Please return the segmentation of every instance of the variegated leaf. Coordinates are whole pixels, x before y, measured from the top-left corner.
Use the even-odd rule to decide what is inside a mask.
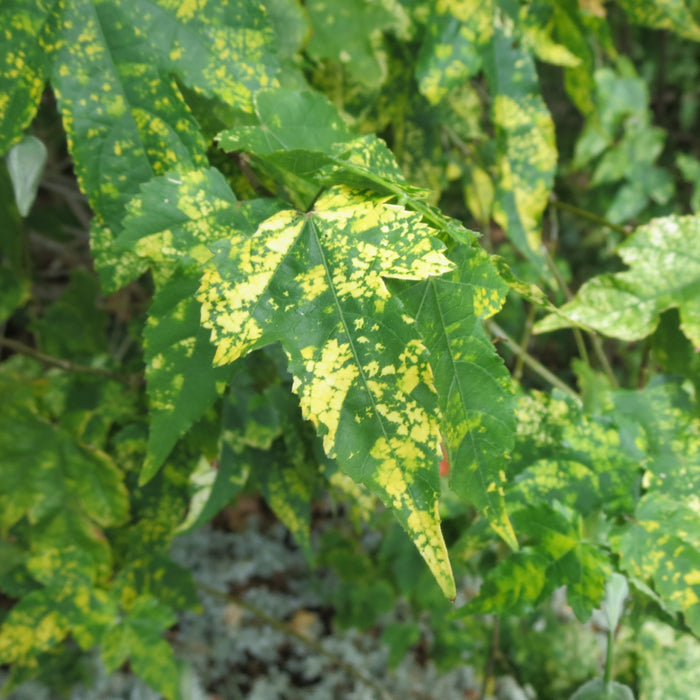
[[[428,348],[439,398],[443,433],[448,453],[451,487],[462,499],[475,505],[510,546],[517,550],[517,541],[505,509],[506,462],[513,444],[516,423],[515,404],[509,374],[481,325],[481,320],[495,314],[504,302],[506,286],[498,276],[488,256],[482,250],[460,246],[452,256],[457,268],[451,275],[424,281],[404,291],[402,298],[416,322]]]
[[[220,244],[218,254],[206,265],[199,293],[203,324],[210,329],[217,349],[215,363],[224,364],[273,341],[281,341],[287,354],[304,417],[312,421],[323,438],[324,448],[353,479],[366,484],[391,507],[418,547],[448,597],[454,596],[454,584],[437,514],[439,434],[432,378],[424,347],[410,318],[396,298],[390,295],[381,276],[420,280],[452,269],[419,216],[394,205],[358,196],[343,188],[334,188],[320,197],[311,212],[282,211],[261,224],[253,236],[236,236]]]

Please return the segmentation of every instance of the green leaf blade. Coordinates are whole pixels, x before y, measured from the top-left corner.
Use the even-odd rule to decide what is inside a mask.
[[[540,269],[542,269],[540,218],[547,205],[549,194],[552,188],[557,164],[554,125],[548,109],[540,93],[535,65],[531,55],[519,45],[519,39],[511,15],[514,11],[508,2],[509,12],[497,8],[497,28],[485,54],[485,72],[494,94],[492,116],[496,132],[498,179],[494,209],[494,218],[504,229],[515,246]]]
[[[12,145],[20,140],[24,129],[28,127],[36,113],[50,69],[52,54],[50,25],[56,15],[60,14],[62,3],[58,0],[41,0],[29,3],[18,0],[9,0],[3,3],[3,10],[0,14],[0,35],[4,40],[0,61],[0,154],[5,154]]]
[[[492,526],[511,548],[518,549],[517,540],[506,511],[504,494],[506,461],[513,444],[515,429],[515,402],[508,372],[481,325],[481,319],[492,315],[499,310],[505,299],[505,285],[499,278],[485,253],[462,246],[453,255],[458,270],[451,276],[431,279],[405,291],[402,297],[430,351],[430,359],[438,393],[450,468],[450,486],[461,498],[477,506]]]

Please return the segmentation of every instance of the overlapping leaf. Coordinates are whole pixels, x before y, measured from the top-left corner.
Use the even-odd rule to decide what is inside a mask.
[[[166,0],[155,3],[138,0],[80,0],[39,4],[36,9],[20,3],[2,16],[8,27],[23,27],[15,36],[16,48],[8,54],[12,86],[4,93],[13,95],[12,102],[0,106],[0,125],[17,118],[22,126],[31,118],[49,60],[54,68],[50,80],[58,98],[78,178],[96,214],[92,243],[103,284],[111,291],[145,270],[143,263],[129,254],[116,255],[111,244],[129,198],[136,193],[140,184],[171,169],[187,169],[204,165],[206,145],[170,73],[178,73],[185,83],[240,110],[251,110],[251,91],[274,84],[278,65],[270,46],[273,37],[261,5],[245,0],[227,5],[215,2],[199,3],[196,9]],[[46,16],[52,10],[51,22],[46,24]]]
[[[195,297],[200,275],[198,265],[212,256],[207,244],[229,236],[232,229],[245,234],[253,232],[259,221],[280,208],[273,199],[238,203],[228,184],[218,171],[210,169],[156,178],[143,187],[141,195],[130,202],[124,230],[117,242],[117,249],[129,250],[154,266],[156,278],[164,281],[158,285],[145,331],[148,391],[151,417],[148,454],[140,479],[145,482],[158,470],[176,442],[222,393],[230,376],[229,369],[212,367],[214,349],[208,338],[208,332],[200,326],[200,306]]]
[[[481,319],[489,317],[499,310],[505,299],[505,285],[497,275],[487,255],[478,249],[459,247],[453,256],[458,269],[451,275],[422,282],[406,290],[402,296],[408,310],[415,318],[419,329],[431,354],[430,359],[440,402],[442,429],[448,451],[451,487],[461,498],[476,505],[495,529],[513,549],[517,549],[517,541],[505,509],[504,490],[506,483],[505,463],[512,447],[515,431],[515,404],[508,372],[482,327]]]
[[[553,181],[557,158],[552,118],[540,94],[534,62],[524,42],[520,22],[519,5],[511,0],[470,1],[466,2],[445,2],[436,5],[434,19],[427,28],[428,38],[422,47],[417,74],[421,90],[431,102],[437,102],[454,86],[474,75],[483,68],[493,93],[492,117],[495,128],[498,172],[494,217],[520,251],[541,267],[539,220],[546,206]]]
[[[637,447],[640,432],[611,416],[591,416],[584,414],[580,407],[564,401],[544,398],[537,394],[519,401],[519,433],[515,448],[512,468],[517,475],[512,481],[508,494],[508,504],[513,509],[539,502],[552,506],[558,502],[572,508],[584,516],[601,509],[614,513],[632,511],[639,493],[639,465],[644,453]]]
[[[366,0],[347,0],[343,3],[331,4],[322,0],[309,0],[306,5],[313,32],[307,49],[312,57],[323,59],[331,59],[347,66],[349,70],[365,83],[375,85],[381,83],[386,74],[385,61],[381,48],[382,39],[381,30],[389,28],[398,23],[396,13],[400,11],[400,4],[391,12],[379,2],[370,2]],[[338,41],[338,31],[343,32],[343,42]]]
[[[29,593],[11,610],[0,629],[0,663],[11,663],[19,667],[36,668],[37,662],[34,656],[50,649],[70,634],[85,651],[98,643],[102,635],[114,621],[117,607],[110,601],[106,592],[95,585],[94,571],[88,553],[77,546],[67,546],[61,550],[47,550],[33,557],[28,566],[33,576],[45,586]]]
[[[288,528],[308,558],[312,559],[310,537],[310,505],[319,475],[319,467],[308,447],[310,426],[302,421],[297,403],[288,389],[280,383],[278,373],[267,352],[252,353],[233,364],[234,376],[224,401],[220,457],[215,469],[204,458],[189,479],[193,498],[187,520],[181,524],[178,531],[188,531],[209,520],[225,505],[232,500],[247,483],[251,482],[259,488],[271,509]]]
[[[431,103],[437,103],[454,87],[477,73],[481,68],[483,47],[490,41],[494,31],[493,17],[494,7],[494,0],[473,0],[463,1],[451,0],[434,4],[432,17],[427,27],[427,38],[422,45],[417,67],[417,77],[421,91]]]
[[[31,523],[39,525],[43,522],[55,522],[60,533],[69,522],[69,531],[64,533],[69,538],[82,532],[82,539],[92,541],[98,539],[95,526],[111,526],[123,522],[128,512],[127,497],[121,474],[113,462],[106,455],[77,444],[70,435],[57,428],[25,406],[14,404],[9,396],[0,414],[0,448],[4,456],[3,478],[0,484],[0,531],[5,533],[22,518],[27,517]]]
[[[172,610],[154,598],[147,596],[140,596],[126,616],[108,630],[102,641],[101,657],[109,673],[116,670],[128,659],[135,673],[170,700],[179,697],[178,670],[172,648],[162,637],[162,632],[175,623],[175,617]]]
[[[447,596],[453,596],[454,585],[436,511],[438,482],[439,434],[435,413],[436,404],[430,369],[412,320],[386,288],[381,276],[416,279],[440,274],[452,268],[418,216],[397,206],[356,196],[342,188],[334,188],[321,196],[309,214],[285,210],[262,223],[252,237],[235,237],[223,244],[214,259],[206,265],[199,296],[204,326],[210,327],[217,350],[214,362],[223,364],[274,341],[281,341],[287,354],[304,417],[312,421],[323,438],[325,449],[352,478],[368,485],[390,506],[416,543]]]
[[[700,635],[700,519],[696,496],[700,483],[700,423],[690,412],[688,399],[675,383],[650,387],[644,392],[620,392],[616,397],[616,410],[642,425],[646,439],[648,459],[643,463],[646,470],[644,482],[647,491],[636,508],[635,521],[621,530],[613,539],[614,548],[621,554],[622,567],[640,579],[651,581],[669,610],[682,612],[694,634]]]
[[[638,340],[651,334],[658,324],[660,314],[667,309],[678,307],[682,330],[696,348],[700,348],[700,260],[696,254],[700,237],[700,218],[670,216],[654,220],[637,230],[619,249],[619,254],[631,269],[620,273],[600,275],[585,283],[571,302],[562,307],[559,315],[550,315],[537,324],[536,330],[542,332],[579,324],[623,340]]]

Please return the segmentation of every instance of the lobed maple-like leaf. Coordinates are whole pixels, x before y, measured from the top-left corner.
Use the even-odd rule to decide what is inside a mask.
[[[641,339],[649,335],[655,330],[662,312],[677,306],[680,315],[681,329],[696,348],[700,348],[700,260],[694,255],[700,235],[700,216],[670,216],[654,220],[636,230],[634,234],[619,247],[618,252],[630,270],[618,273],[600,275],[585,283],[572,301],[563,306],[558,314],[547,316],[535,325],[536,332],[543,332],[576,325],[592,328],[606,335],[629,341]]]
[[[176,619],[171,609],[152,597],[145,595],[138,598],[126,615],[108,629],[102,640],[101,657],[108,672],[113,672],[128,659],[135,673],[170,700],[180,697],[180,690],[178,686],[178,669],[172,648],[168,642],[162,638],[162,633],[174,624]]]
[[[252,236],[236,236],[220,243],[216,256],[205,265],[199,296],[202,306],[202,320],[217,348],[214,362],[224,364],[272,342],[280,341],[285,349],[304,417],[312,421],[323,439],[325,449],[354,480],[366,484],[391,507],[420,550],[446,595],[453,598],[454,584],[436,509],[440,442],[432,377],[423,345],[412,321],[398,300],[389,293],[381,276],[415,279],[441,274],[453,268],[418,216],[395,205],[359,196],[344,188],[334,188],[320,196],[311,212],[282,211],[263,222]]]
[[[21,598],[21,602],[13,606],[0,628],[0,663],[13,663],[18,669],[37,667],[36,655],[49,650],[70,634],[84,651],[93,647],[115,620],[117,610],[107,593],[96,584],[93,566],[89,553],[74,544],[61,549],[45,550],[29,558],[27,566],[32,577],[42,585]],[[3,691],[11,690],[12,683],[11,679]]]

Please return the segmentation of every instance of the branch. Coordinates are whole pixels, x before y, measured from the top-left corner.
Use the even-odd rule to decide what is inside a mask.
[[[551,205],[597,224],[603,226],[620,233],[625,236],[629,235],[633,229],[633,227],[624,226],[613,223],[593,213],[570,204],[561,201],[552,196],[549,201]]]
[[[490,331],[504,341],[511,351],[515,353],[529,367],[537,374],[547,381],[552,385],[580,403],[581,399],[577,393],[527,352],[516,342],[499,326],[493,320],[488,320],[486,323]]]
[[[67,360],[48,355],[18,341],[6,338],[0,338],[0,347],[6,347],[17,353],[31,357],[47,365],[57,367],[69,372],[89,374],[100,376],[118,381],[132,386],[137,385],[143,382],[143,378],[139,375],[132,374],[132,375],[116,373],[109,370],[73,363]]]
[[[241,597],[220,591],[203,583],[198,581],[196,585],[202,591],[212,596],[235,604],[250,613],[273,629],[281,633],[292,637],[318,654],[324,657],[358,681],[370,687],[382,698],[386,700],[395,700],[391,694],[376,681],[339,657],[328,651],[318,642],[297,632],[293,627],[269,615],[261,609],[247,602]]]

